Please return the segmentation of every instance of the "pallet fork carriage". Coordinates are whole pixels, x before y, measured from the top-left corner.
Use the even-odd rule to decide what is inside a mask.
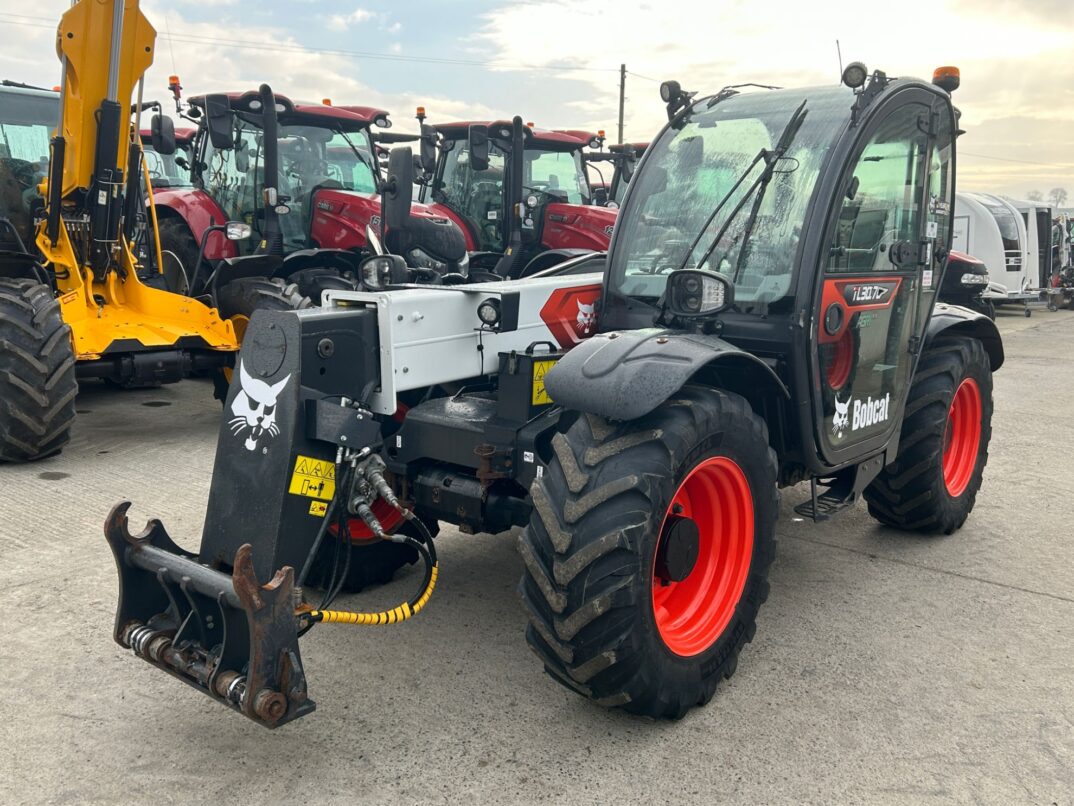
[[[467,532],[499,533],[518,525],[528,643],[555,681],[593,701],[649,716],[676,718],[711,699],[719,682],[734,672],[768,593],[780,488],[809,480],[814,494],[798,511],[820,521],[864,498],[873,517],[896,529],[951,533],[964,525],[980,488],[991,430],[992,374],[1004,362],[1000,334],[986,316],[936,301],[951,244],[956,122],[951,97],[958,71],[942,67],[931,82],[887,76],[852,63],[841,86],[694,96],[670,81],[661,88],[670,118],[636,167],[601,275],[560,274],[452,287],[424,285],[399,257],[371,256],[361,266],[366,291],[328,291],[322,309],[260,313],[252,319],[221,426],[202,541],[196,556],[177,549],[158,521],[131,535],[122,502],[105,525],[121,581],[114,638],[132,653],[269,728],[312,711],[298,639],[319,623],[387,624],[408,619],[428,603],[438,572],[433,533],[438,520]],[[330,610],[362,548],[388,541],[410,548],[426,570],[413,599],[381,614]],[[409,187],[410,153],[391,152],[398,186]],[[326,550],[333,558],[316,586],[309,569]]]

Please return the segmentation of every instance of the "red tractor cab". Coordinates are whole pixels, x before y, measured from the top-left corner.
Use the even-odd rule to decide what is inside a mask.
[[[472,268],[511,278],[529,276],[570,259],[607,250],[616,217],[615,211],[592,205],[593,192],[587,177],[582,149],[600,146],[598,134],[576,130],[552,131],[527,126],[518,116],[511,121],[449,123],[423,127],[423,137],[434,137],[438,146],[435,167],[427,172],[421,200],[431,202],[432,209],[456,222],[465,235]]]
[[[338,250],[362,257],[377,251],[369,236],[382,239],[388,251],[403,255],[409,264],[446,274],[465,273],[467,262],[464,236],[451,220],[418,203],[412,206],[408,225],[394,233],[383,232],[380,193],[385,176],[375,151],[374,131],[390,127],[389,112],[378,108],[297,102],[276,93],[274,134],[268,134],[259,92],[194,96],[189,100],[188,116],[199,123],[190,146],[188,186],[155,188],[155,203],[160,224],[162,248],[183,264],[185,277],[208,276],[204,264],[263,251],[301,258],[312,249]],[[324,289],[354,287],[358,280],[342,261],[338,272],[304,272],[297,280],[300,292],[318,302]],[[233,242],[210,228],[237,221],[251,226],[254,237]],[[266,203],[266,175],[276,181],[273,198]]]
[[[584,156],[589,170],[597,174],[598,180],[589,179],[594,191],[594,204],[615,209],[621,207],[627,186],[637,163],[648,147],[648,142],[613,144],[606,151],[588,152]],[[605,171],[609,166],[612,172],[610,178],[606,176]]]

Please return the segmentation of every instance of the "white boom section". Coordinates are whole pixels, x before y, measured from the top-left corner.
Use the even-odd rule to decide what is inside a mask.
[[[373,410],[382,414],[393,414],[397,409],[397,393],[496,373],[499,367],[498,352],[522,351],[537,342],[551,342],[561,347],[570,347],[548,327],[549,312],[541,313],[557,290],[591,289],[584,302],[591,304],[598,296],[603,277],[600,273],[582,275],[539,278],[456,286],[409,286],[404,289],[382,292],[326,291],[323,303],[325,307],[352,307],[357,305],[377,308],[381,384],[370,400]],[[476,311],[481,302],[490,297],[501,298],[518,294],[518,321],[516,329],[505,333],[484,329]],[[580,308],[566,307],[561,319],[565,325],[573,327]],[[561,325],[554,330],[563,333]]]

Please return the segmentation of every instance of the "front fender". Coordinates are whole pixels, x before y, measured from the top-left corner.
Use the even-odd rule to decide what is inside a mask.
[[[640,330],[598,334],[571,349],[547,374],[545,380],[546,389],[556,403],[568,409],[596,414],[614,420],[633,420],[647,414],[673,395],[691,378],[705,367],[736,362],[756,375],[758,387],[766,384],[783,396],[789,397],[788,391],[773,369],[758,358],[713,335],[691,334],[655,328]]]
[[[1004,362],[1004,350],[1001,336],[995,323],[985,315],[961,306],[937,302],[929,322],[925,338],[925,349],[941,334],[967,336],[980,339],[989,357],[992,372],[998,370]]]

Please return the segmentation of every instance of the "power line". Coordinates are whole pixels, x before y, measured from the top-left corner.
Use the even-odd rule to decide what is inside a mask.
[[[1017,159],[1015,158],[1006,158],[980,154],[960,150],[957,152],[959,156],[968,156],[999,161],[1033,165],[1045,167],[1057,168],[1065,170],[1072,168],[1074,164],[1069,163],[1065,164],[1048,163]]]
[[[266,49],[285,52],[334,55],[357,59],[366,59],[387,61],[453,65],[511,70],[543,70],[550,71],[618,73],[618,68],[587,67],[561,64],[543,65],[496,61],[487,61],[415,56],[340,49],[310,47],[296,44],[264,41],[243,41],[217,37],[166,33],[158,33],[159,38],[182,43],[219,45],[237,49],[262,51]],[[8,25],[43,28],[53,28],[54,24],[39,23],[22,20],[47,20],[48,18],[0,12],[0,17],[15,17],[20,19],[0,20]]]

